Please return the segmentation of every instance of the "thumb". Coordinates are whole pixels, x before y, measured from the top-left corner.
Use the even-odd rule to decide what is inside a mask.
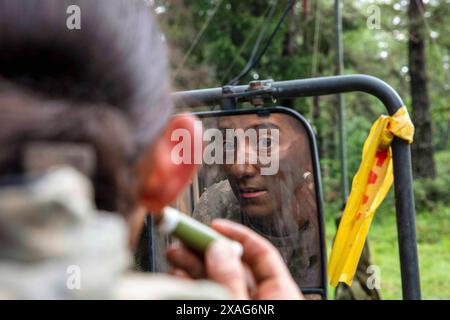
[[[246,277],[244,268],[239,256],[235,252],[227,242],[223,241],[214,241],[208,248],[205,255],[205,265],[208,278],[221,284],[227,287],[236,299],[248,299],[248,294],[246,282]]]

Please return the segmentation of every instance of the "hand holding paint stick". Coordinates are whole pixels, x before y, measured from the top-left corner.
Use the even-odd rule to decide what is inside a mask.
[[[235,251],[238,256],[242,256],[243,252],[243,248],[241,244],[228,238],[227,238],[211,228],[207,226],[174,208],[170,207],[165,207],[162,212],[162,214],[158,222],[158,230],[163,233],[172,235],[178,239],[189,248],[203,254],[211,243],[218,240],[223,240],[230,243],[231,248]]]

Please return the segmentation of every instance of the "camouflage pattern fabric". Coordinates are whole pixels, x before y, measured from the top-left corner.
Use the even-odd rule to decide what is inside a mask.
[[[18,177],[0,177],[0,299],[195,299],[227,299],[229,295],[226,289],[209,281],[199,282],[185,281],[163,275],[154,275],[131,273],[130,268],[132,259],[128,246],[128,231],[122,216],[116,213],[98,212],[93,204],[93,192],[89,181],[77,171],[69,167],[62,167],[32,178]],[[70,276],[75,274],[69,270],[79,271],[79,287],[71,285]]]

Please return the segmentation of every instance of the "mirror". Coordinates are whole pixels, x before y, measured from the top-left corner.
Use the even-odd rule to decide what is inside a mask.
[[[214,218],[224,218],[238,222],[252,229],[270,241],[279,251],[286,263],[293,277],[304,293],[316,293],[325,298],[325,260],[320,183],[317,154],[313,133],[306,120],[297,113],[289,109],[279,107],[271,108],[197,113],[204,128],[203,140],[204,144],[202,165],[188,190],[178,199],[176,207],[208,225]],[[153,239],[154,251],[164,252],[161,247],[167,243],[167,239]],[[160,261],[153,251],[153,260]],[[159,241],[159,245],[155,246],[155,241]]]

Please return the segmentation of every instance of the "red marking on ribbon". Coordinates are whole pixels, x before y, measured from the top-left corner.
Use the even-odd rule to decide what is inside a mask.
[[[387,149],[385,150],[377,150],[376,154],[375,156],[377,160],[376,165],[376,166],[381,167],[387,158],[388,156],[388,151]]]
[[[364,206],[365,203],[366,204],[369,198],[369,197],[365,195],[364,194],[362,202]]]
[[[359,211],[357,215],[356,216],[357,221],[358,220],[362,217],[362,213],[360,212]]]
[[[370,184],[374,184],[376,181],[378,177],[375,172],[371,170],[368,178],[368,182],[366,183]]]

